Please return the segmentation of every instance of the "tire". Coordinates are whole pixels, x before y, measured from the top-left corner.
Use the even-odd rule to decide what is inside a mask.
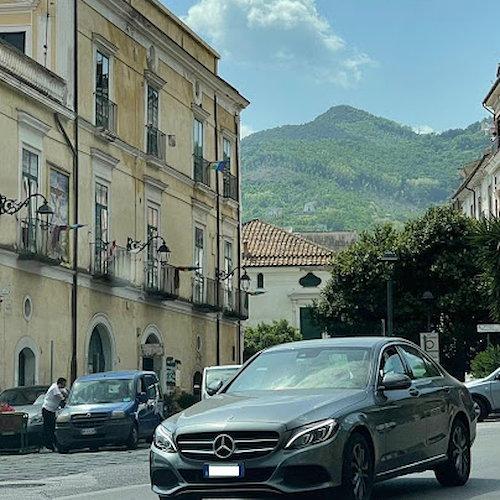
[[[344,450],[344,455],[342,471],[342,484],[341,488],[342,496],[341,498],[347,500],[370,500],[374,482],[374,462],[373,453],[371,448],[365,437],[360,434],[353,434],[348,440]]]
[[[461,486],[465,484],[469,477],[471,469],[471,454],[469,433],[465,424],[460,420],[456,420],[453,424],[448,447],[448,458],[447,462],[435,470],[436,477],[440,484],[444,486]]]
[[[478,422],[482,422],[487,417],[489,413],[487,404],[484,400],[479,397],[473,397],[474,405],[474,409],[476,413],[478,420]]]
[[[127,447],[129,450],[133,450],[137,449],[139,440],[138,433],[137,425],[135,424],[134,424],[131,429],[130,434],[125,443]]]

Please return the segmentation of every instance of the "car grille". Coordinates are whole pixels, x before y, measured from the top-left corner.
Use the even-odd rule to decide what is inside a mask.
[[[177,444],[180,453],[187,458],[197,460],[226,460],[233,461],[236,459],[250,459],[262,457],[271,453],[276,447],[279,441],[279,434],[275,432],[244,432],[228,432],[185,434],[177,437]],[[222,434],[229,436],[234,440],[234,450],[231,455],[223,459],[218,458],[215,454],[214,449],[214,440]]]
[[[71,418],[71,422],[74,427],[82,429],[83,428],[94,428],[103,426],[107,420],[107,413],[83,413],[81,414],[73,414]]]

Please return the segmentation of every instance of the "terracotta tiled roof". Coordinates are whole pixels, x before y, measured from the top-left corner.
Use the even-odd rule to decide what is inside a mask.
[[[308,266],[327,265],[330,261],[333,252],[329,249],[314,243],[302,237],[268,223],[255,219],[243,224],[243,265],[249,267],[302,266]]]

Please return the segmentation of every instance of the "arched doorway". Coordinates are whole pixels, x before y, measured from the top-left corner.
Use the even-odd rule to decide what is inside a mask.
[[[18,359],[18,386],[24,386],[35,385],[36,381],[36,357],[33,351],[29,347],[25,347],[19,352]]]
[[[161,387],[162,391],[166,391],[165,359],[164,346],[162,340],[162,335],[159,329],[156,325],[152,324],[145,329],[141,339],[141,354],[140,367],[144,370],[153,371],[157,374]]]
[[[110,335],[105,326],[100,324],[93,328],[89,343],[88,352],[88,360],[87,373],[95,373],[113,370],[113,359]]]

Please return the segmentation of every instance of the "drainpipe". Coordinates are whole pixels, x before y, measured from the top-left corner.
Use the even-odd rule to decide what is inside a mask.
[[[476,194],[475,190],[472,189],[467,186],[463,186],[465,187],[463,188],[473,193],[473,213],[472,215],[475,219],[476,217]]]
[[[220,304],[220,283],[219,279],[220,273],[220,200],[219,177],[219,171],[216,169],[216,201],[217,199],[216,208],[216,215],[217,219],[216,224],[216,250],[217,254],[216,259],[216,300],[217,306],[216,329],[216,365],[220,365],[220,310],[219,312]],[[217,95],[214,93],[214,118],[215,124],[214,128],[215,148],[215,161],[218,161],[218,128]]]
[[[240,274],[242,267],[241,240],[242,236],[241,215],[241,176],[239,152],[240,146],[239,142],[240,140],[240,118],[237,112],[234,117],[236,140],[235,150],[236,162],[236,174],[238,182],[238,210],[237,214],[238,224],[238,244],[237,248],[238,252],[238,260],[237,264]],[[241,318],[238,321],[237,356],[236,361],[240,365],[242,362],[242,331]],[[240,298],[240,303],[237,309],[241,311],[241,296]],[[238,294],[242,293],[238,284]]]

